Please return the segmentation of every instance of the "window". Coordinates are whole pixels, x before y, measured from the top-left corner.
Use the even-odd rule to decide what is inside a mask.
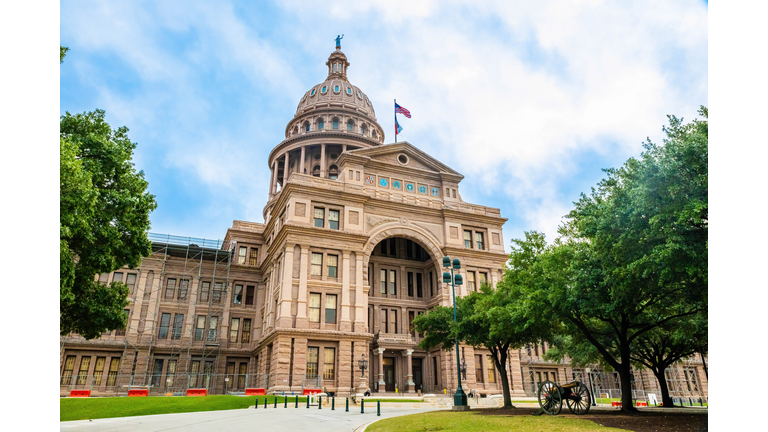
[[[203,339],[203,335],[205,327],[206,316],[200,315],[198,316],[197,317],[197,321],[195,331],[195,341],[200,341]]]
[[[170,278],[168,279],[167,280],[166,286],[165,297],[167,299],[173,299],[176,286],[176,279],[174,278]]]
[[[245,305],[253,305],[255,288],[254,286],[247,286],[246,290]]]
[[[423,296],[422,275],[421,273],[416,273],[416,295],[418,298],[422,298]]]
[[[236,304],[242,304],[242,297],[243,285],[235,285],[235,289],[233,297],[233,303]]]
[[[312,379],[316,378],[318,374],[318,365],[319,347],[308,347],[307,360],[307,367],[306,371],[307,375],[307,378]]]
[[[397,322],[397,312],[394,308],[389,311],[389,329],[388,329],[390,333],[398,333]]]
[[[314,226],[316,227],[323,228],[324,226],[324,216],[325,210],[322,208],[315,208],[314,211]]]
[[[353,123],[352,121],[348,121],[347,124],[347,131],[353,131]]]
[[[484,250],[484,242],[483,233],[477,232],[475,232],[475,240],[477,247],[478,250]]]
[[[178,299],[182,300],[187,298],[187,296],[189,285],[189,280],[187,279],[179,279],[179,284]]]
[[[324,371],[323,380],[331,380],[335,379],[335,348],[324,348]]]
[[[250,343],[250,339],[251,319],[244,319],[243,322],[243,328],[242,332],[241,341],[243,343]]]
[[[309,132],[310,130],[310,126],[309,122],[305,122],[304,127],[306,132]],[[314,88],[313,91],[314,93]]]
[[[332,180],[334,180],[338,178],[338,173],[339,171],[337,166],[335,165],[331,165],[329,168],[329,173],[328,178]]]
[[[469,292],[471,292],[476,291],[475,280],[475,272],[471,271],[467,271],[466,277],[467,281],[467,288]]]
[[[117,272],[113,274],[113,282],[121,282],[123,277],[123,273]]]
[[[337,296],[335,295],[326,294],[325,311],[325,322],[329,324],[336,324],[336,314]]]
[[[119,364],[120,358],[111,358],[107,381],[107,386],[111,387],[115,385],[116,380],[119,368]]]
[[[390,278],[389,283],[389,294],[392,295],[396,295],[396,271],[394,270],[390,270],[389,273]]]
[[[99,282],[103,284],[107,284],[109,276],[109,273],[102,273],[99,277]]]
[[[406,240],[406,258],[411,260],[414,256],[414,242],[410,240]]]
[[[238,257],[238,264],[243,265],[245,265],[246,260],[247,248],[248,247],[242,246],[240,248],[239,246]]]
[[[245,380],[247,372],[247,363],[243,362],[241,362],[239,367],[238,380],[238,389],[242,389],[245,388]]]
[[[388,323],[387,314],[387,309],[381,309],[380,318],[381,316],[380,332],[388,333],[388,329],[387,327]]]
[[[332,128],[335,130],[339,129],[339,122],[338,118],[334,118],[332,124]]]
[[[174,317],[171,339],[174,340],[179,340],[180,338],[184,321],[184,314],[176,314]]]
[[[381,291],[380,289],[381,294],[386,294],[387,286],[387,270],[383,269],[380,272],[380,278]]]
[[[240,319],[238,318],[232,318],[231,322],[229,340],[230,343],[236,343],[237,341],[239,329]]]
[[[197,387],[198,383],[198,377],[200,370],[200,361],[192,361],[191,368],[190,379],[189,377],[190,381],[189,388],[193,388]]]
[[[317,293],[310,293],[309,304],[309,322],[320,322],[320,308],[321,294]]]
[[[478,281],[480,286],[487,283],[487,273],[481,272],[480,271]]]
[[[320,169],[319,165],[315,165],[313,169],[312,174],[313,177],[320,177]]]
[[[126,326],[120,329],[116,329],[115,335],[118,336],[125,336],[126,330],[127,325],[128,327],[129,322],[130,310],[128,309],[124,309],[124,313],[126,317]]]
[[[151,385],[154,387],[159,387],[161,383],[163,365],[164,361],[163,359],[155,359],[154,364],[154,369],[153,374],[151,380]]]
[[[366,128],[363,124],[363,126],[361,126],[360,130],[361,134],[366,134]]]
[[[320,253],[312,253],[311,260],[311,275],[316,276],[322,276],[322,267],[323,255]]]
[[[209,298],[210,288],[210,282],[206,281],[205,281],[201,283],[200,296],[200,300],[203,302],[207,302]]]
[[[331,277],[335,278],[339,276],[337,276],[338,264],[338,256],[336,255],[328,255],[328,277]]]
[[[492,356],[488,355],[486,357],[488,373],[488,382],[491,383],[496,383],[496,371],[494,361]]]
[[[537,388],[542,382],[541,378],[541,374],[540,372],[536,372],[536,382]]]
[[[126,284],[127,284],[129,288],[129,292],[133,294],[134,290],[136,282],[136,274],[132,273],[128,273],[126,277]]]
[[[168,361],[168,364],[166,374],[166,382],[167,387],[172,387],[174,383],[175,371],[176,371],[177,361],[176,359],[172,359]]]
[[[414,296],[413,295],[414,276],[413,272],[407,272],[407,284],[408,286],[407,291],[407,295],[410,297]]]
[[[81,361],[76,383],[78,385],[82,385],[86,384],[86,380],[91,359],[90,355],[81,357]]]
[[[218,317],[216,316],[212,316],[214,317],[210,317],[209,321],[208,330],[208,341],[216,341],[217,339]]]
[[[686,380],[688,391],[693,392],[698,392],[697,375],[695,369],[684,369],[684,373]]]
[[[106,357],[97,357],[93,374],[93,386],[97,386],[101,385],[102,378],[106,363]]]
[[[234,382],[235,362],[227,362],[226,369],[226,376],[227,380],[225,380],[226,385],[225,383],[226,388],[231,388]]]
[[[430,293],[430,297],[434,296],[434,290],[433,273],[431,270],[429,273],[429,281]]]
[[[396,239],[394,238],[390,238],[389,241],[389,255],[394,257],[395,256],[397,255],[396,248]]]
[[[475,378],[477,383],[484,383],[484,380],[482,366],[482,355],[475,355]]]
[[[252,266],[257,266],[258,262],[258,248],[251,248],[250,250],[249,261],[249,265]]]
[[[469,249],[470,248],[472,247],[471,236],[471,231],[464,230],[466,231],[463,232],[464,238],[464,247]]]
[[[170,322],[171,314],[169,313],[162,313],[158,336],[158,339],[167,339]]]
[[[416,316],[414,311],[409,311],[409,331],[415,338],[415,330],[413,322]]]
[[[212,300],[215,303],[219,303],[221,302],[223,287],[223,283],[221,282],[215,282],[214,285]]]
[[[339,226],[340,212],[337,210],[329,210],[329,227],[330,229],[339,230]]]

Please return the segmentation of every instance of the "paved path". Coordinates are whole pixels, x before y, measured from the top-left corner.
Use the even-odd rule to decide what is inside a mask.
[[[382,405],[382,416],[377,418],[375,409],[366,408],[366,413],[362,414],[357,410],[350,408],[350,412],[338,409],[333,411],[324,407],[321,411],[315,407],[309,409],[303,408],[290,408],[246,409],[157,415],[76,421],[60,422],[60,431],[80,431],[95,432],[99,431],[136,432],[183,431],[187,432],[210,431],[248,431],[267,430],[271,432],[294,432],[305,431],[320,432],[353,431],[357,428],[378,419],[425,412],[433,410],[422,408],[387,408]]]

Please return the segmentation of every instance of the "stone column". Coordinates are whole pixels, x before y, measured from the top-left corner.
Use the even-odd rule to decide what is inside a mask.
[[[377,348],[378,356],[378,372],[379,377],[378,384],[378,392],[384,392],[384,386],[387,384],[384,382],[383,363],[383,354],[386,348]]]
[[[321,147],[321,157],[320,176],[322,178],[326,178],[326,144],[322,144]]]
[[[412,357],[413,349],[409,349],[404,351],[403,350],[403,354],[406,358],[407,362],[407,380],[406,387],[405,391],[409,393],[415,392],[415,383],[413,382],[412,365]]]
[[[350,310],[350,272],[350,251],[343,251],[342,270],[342,285],[341,308],[340,331],[351,331]]]
[[[272,171],[270,187],[270,199],[276,193],[277,175],[277,161],[275,160],[272,165],[271,169]]]
[[[368,315],[366,310],[367,298],[363,293],[363,257],[361,253],[356,253],[356,286],[355,307],[356,311],[355,316],[354,331],[358,333],[364,333],[368,332],[368,325],[367,321]]]
[[[299,280],[297,308],[296,328],[308,328],[307,313],[307,278],[308,272],[309,250],[307,246],[301,245],[301,251]]]
[[[276,327],[291,328],[292,324],[291,309],[292,297],[293,274],[294,244],[286,244],[285,251],[281,286],[279,316],[278,323],[276,323]]]
[[[305,147],[301,147],[301,154],[299,164],[299,173],[304,174],[305,153]]]
[[[284,168],[283,183],[283,187],[284,189],[286,185],[289,177],[289,153],[287,150],[285,153]]]

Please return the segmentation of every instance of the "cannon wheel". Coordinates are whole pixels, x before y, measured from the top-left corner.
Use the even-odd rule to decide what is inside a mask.
[[[554,382],[546,381],[539,386],[538,399],[541,409],[546,413],[550,415],[555,415],[559,414],[562,408],[562,394],[560,389]]]
[[[592,401],[592,397],[586,385],[580,382],[579,385],[571,389],[572,394],[569,398],[565,399],[569,409],[574,415],[584,415],[588,413],[590,409]]]

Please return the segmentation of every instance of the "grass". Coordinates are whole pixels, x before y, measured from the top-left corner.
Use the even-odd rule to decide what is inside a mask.
[[[243,409],[253,405],[257,398],[260,403],[259,408],[263,408],[265,396],[258,396],[244,397],[224,395],[214,395],[199,397],[147,397],[87,398],[60,398],[60,421],[66,421],[161,414],[239,409]],[[269,409],[274,406],[274,396],[266,396]],[[282,408],[285,397],[277,396],[278,407]],[[299,397],[299,407],[306,406],[306,397]],[[287,397],[289,408],[295,403],[295,397]]]
[[[621,431],[621,429],[602,427],[591,421],[571,418],[543,416],[539,417],[529,416],[502,416],[480,415],[476,412],[462,412],[436,411],[426,413],[403,416],[381,420],[374,423],[367,428],[365,432],[386,432],[393,431],[397,432],[450,431],[482,431],[486,432],[501,431],[537,431],[558,432]]]
[[[425,402],[423,400],[413,399],[380,399],[381,403],[388,403],[392,402],[397,403],[421,403]],[[375,402],[379,400],[374,397],[366,397],[368,398],[364,398],[366,402],[366,403],[371,402]]]

